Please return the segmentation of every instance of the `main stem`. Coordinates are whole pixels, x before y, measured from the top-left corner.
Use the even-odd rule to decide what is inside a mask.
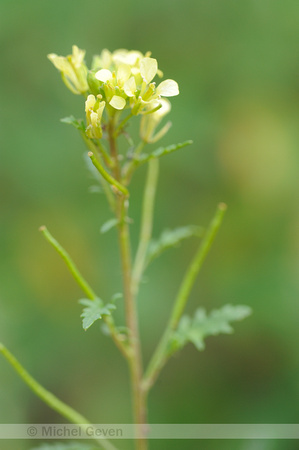
[[[147,423],[146,398],[146,393],[143,389],[142,384],[143,373],[141,348],[136,303],[132,291],[132,270],[130,240],[129,227],[126,219],[128,210],[128,200],[123,194],[117,195],[117,212],[119,241],[124,290],[126,323],[129,330],[129,335],[132,352],[129,361],[131,380],[134,421],[136,425],[136,435],[137,433],[136,446],[137,450],[147,450],[147,442],[145,438],[146,430],[143,425]],[[108,129],[110,150],[114,163],[114,177],[121,183],[121,175],[115,138],[115,126],[113,118],[111,118]]]

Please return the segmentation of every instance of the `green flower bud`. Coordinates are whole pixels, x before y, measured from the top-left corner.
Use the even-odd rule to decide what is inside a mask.
[[[89,86],[89,89],[92,94],[96,96],[100,93],[103,94],[101,87],[102,87],[102,83],[95,77],[95,71],[88,71],[87,77],[87,81]]]

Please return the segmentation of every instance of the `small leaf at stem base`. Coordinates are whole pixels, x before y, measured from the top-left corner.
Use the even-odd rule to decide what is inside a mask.
[[[69,116],[59,120],[63,123],[69,124],[73,126],[77,129],[85,132],[85,126],[83,120],[78,120],[73,116]]]
[[[111,311],[116,309],[115,305],[111,303],[104,304],[104,302],[99,298],[94,299],[96,300],[84,299],[79,300],[79,303],[86,306],[83,310],[81,317],[83,320],[82,325],[85,332],[96,320],[101,319],[104,315],[108,316],[111,315]]]

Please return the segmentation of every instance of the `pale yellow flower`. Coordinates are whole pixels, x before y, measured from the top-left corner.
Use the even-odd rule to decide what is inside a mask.
[[[110,51],[106,49],[103,49],[101,53],[101,55],[95,55],[93,58],[92,63],[92,67],[91,65],[92,70],[97,70],[101,68],[105,69],[109,69],[112,63],[112,55]]]
[[[65,57],[57,55],[53,53],[48,55],[49,60],[53,63],[56,68],[61,72],[62,78],[67,87],[75,94],[85,94],[89,89],[87,81],[87,69],[84,63],[85,51],[80,49],[74,45],[72,48],[72,54]]]
[[[129,51],[125,49],[120,49],[115,51],[114,51],[112,55],[112,59],[116,66],[120,64],[127,64],[133,67],[138,64],[139,60],[143,58],[144,57],[142,53],[138,51],[134,50]]]
[[[157,86],[153,81],[156,75],[163,76],[162,72],[158,68],[158,64],[156,59],[151,57],[150,51],[144,55],[140,52],[134,50],[130,51],[123,49],[116,50],[112,53],[105,49],[100,56],[95,57],[93,61],[93,69],[99,69],[94,73],[94,77],[103,84],[100,91],[105,93],[105,99],[109,105],[118,110],[123,110],[128,104],[135,116],[146,110],[154,109],[152,103],[162,97],[167,97],[174,96],[179,94],[178,84],[173,80],[165,80]]]
[[[102,69],[96,72],[95,77],[98,80],[106,84],[108,89],[106,89],[106,94],[112,98],[107,99],[109,104],[114,108],[118,110],[122,110],[126,105],[126,100],[122,96],[115,94],[117,92],[122,93],[125,84],[130,77],[131,73],[131,69],[129,65],[122,63],[118,67],[116,73],[112,72],[108,69]]]
[[[151,103],[155,100],[164,97],[178,96],[179,92],[178,84],[173,80],[168,79],[160,83],[157,87],[153,80],[158,73],[159,76],[158,64],[156,59],[146,56],[140,60],[139,71],[142,80],[140,86],[136,85],[136,78],[131,78],[124,84],[124,90],[127,96],[130,97],[130,104],[134,115],[141,113],[145,109],[152,109]]]
[[[177,82],[171,79],[167,79],[156,85],[155,76],[161,77],[163,73],[159,70],[157,60],[151,57],[151,52],[144,53],[134,50],[119,49],[113,52],[103,49],[100,55],[94,56],[91,69],[89,73],[84,62],[85,51],[73,46],[72,55],[64,57],[53,54],[47,56],[61,73],[64,81],[68,88],[76,94],[89,95],[86,104],[87,127],[86,132],[89,137],[94,138],[102,136],[101,120],[105,105],[108,117],[129,107],[132,115],[144,115],[141,122],[141,136],[147,142],[154,142],[162,137],[171,126],[168,122],[158,133],[156,130],[162,119],[170,110],[170,103],[162,98],[179,95],[179,88]]]

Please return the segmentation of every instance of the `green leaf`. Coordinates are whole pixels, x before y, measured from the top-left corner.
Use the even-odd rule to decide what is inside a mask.
[[[84,132],[85,134],[85,125],[83,120],[78,120],[73,116],[69,116],[59,120],[63,123],[69,124],[73,126],[77,129]]]
[[[234,306],[228,304],[217,310],[212,310],[208,316],[203,308],[197,309],[193,319],[188,316],[183,316],[180,321],[177,329],[173,334],[170,341],[169,353],[171,354],[180,349],[189,342],[193,343],[198,350],[202,350],[206,347],[204,341],[207,336],[215,336],[219,334],[230,334],[234,331],[229,322],[239,321],[242,320],[251,314],[251,308],[243,305]]]
[[[162,232],[161,236],[155,240],[154,239],[150,241],[148,248],[146,260],[146,265],[148,265],[154,258],[158,257],[161,253],[169,248],[178,246],[182,240],[186,239],[190,237],[195,236],[201,237],[203,234],[203,228],[197,226],[189,225],[191,226],[180,227],[173,230],[168,229]]]
[[[105,304],[99,297],[94,300],[84,299],[79,300],[79,303],[85,306],[82,313],[80,317],[83,318],[82,326],[85,331],[97,320],[102,318],[102,316],[107,315],[111,315],[111,311],[116,309],[115,305],[110,303]]]
[[[99,448],[88,444],[73,442],[75,443],[62,443],[44,444],[40,445],[42,446],[32,448],[31,450],[96,450]]]
[[[186,142],[171,145],[166,147],[160,147],[151,153],[149,154],[142,154],[136,157],[134,161],[135,165],[138,166],[147,162],[152,159],[156,159],[168,154],[169,154],[193,143],[193,141],[191,140],[184,141]]]
[[[115,227],[119,224],[119,220],[115,218],[112,218],[104,223],[99,231],[103,234],[107,232],[114,227]]]

